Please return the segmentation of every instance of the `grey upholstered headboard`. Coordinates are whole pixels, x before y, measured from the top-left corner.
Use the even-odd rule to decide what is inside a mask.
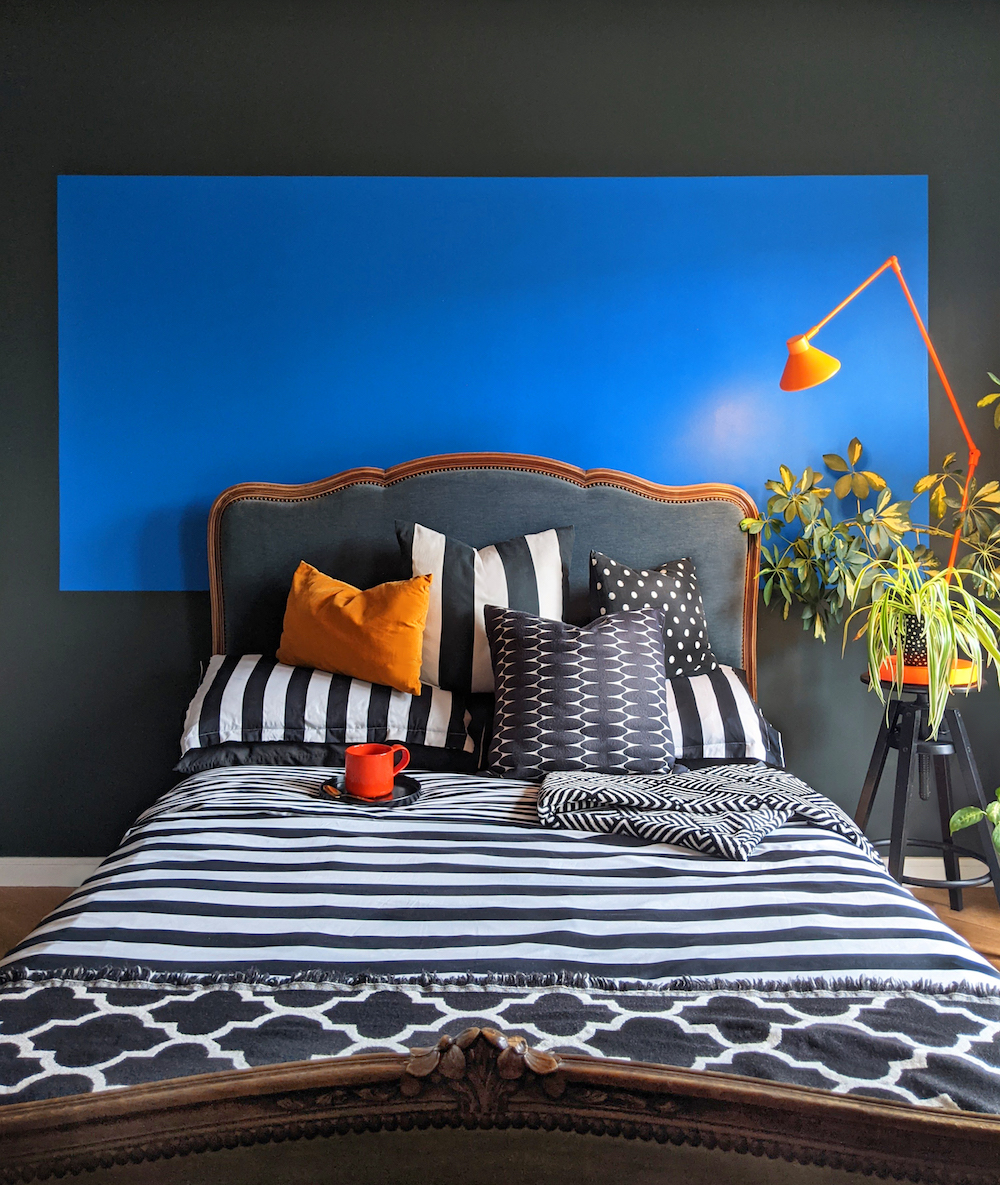
[[[702,586],[712,648],[722,662],[745,668],[752,691],[755,683],[758,540],[739,531],[740,519],[757,513],[751,497],[738,488],[720,483],[667,488],[614,470],[582,470],[560,462],[512,454],[460,454],[421,459],[388,469],[355,469],[308,485],[241,484],[224,491],[214,503],[208,524],[214,648],[217,653],[273,653],[279,641],[285,600],[294,570],[302,558],[326,573],[361,587],[410,576],[402,564],[394,528],[395,520],[417,521],[478,547],[524,533],[572,524],[575,529],[568,620],[588,621],[588,558],[592,548],[635,567],[648,567],[673,558],[692,557]]]

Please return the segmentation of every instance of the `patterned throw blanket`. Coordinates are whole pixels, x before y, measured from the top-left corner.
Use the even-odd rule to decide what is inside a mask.
[[[246,983],[174,986],[140,980],[126,982],[24,981],[0,993],[0,1105],[192,1075],[318,1057],[341,1056],[433,1045],[443,1033],[454,1035],[471,1026],[498,1028],[545,1050],[646,1061],[753,1077],[940,1108],[1000,1113],[1000,1077],[995,1066],[1000,1043],[1000,1000],[976,993],[756,990],[752,988],[613,992],[569,987],[529,988],[495,985],[428,985],[375,983],[355,986],[298,982],[281,987]]]
[[[843,836],[877,861],[878,854],[859,829],[830,801],[787,772],[756,766],[676,772],[665,775],[616,775],[581,772],[548,773],[537,798],[538,819],[546,827],[612,834],[625,834],[653,842],[673,844],[727,860],[747,861],[763,839],[790,822],[810,824]]]

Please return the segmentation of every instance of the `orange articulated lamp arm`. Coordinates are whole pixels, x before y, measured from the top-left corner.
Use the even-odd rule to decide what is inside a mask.
[[[812,346],[811,339],[848,304],[885,271],[891,269],[896,276],[959,425],[969,451],[968,470],[961,503],[960,514],[967,509],[973,475],[980,459],[980,452],[971,436],[948,379],[902,273],[897,257],[892,256],[816,325],[805,334],[791,338],[788,342],[789,357],[780,383],[781,389],[791,391],[802,390],[825,381],[840,369],[840,362]],[[954,567],[960,538],[961,521],[953,536],[948,565]]]

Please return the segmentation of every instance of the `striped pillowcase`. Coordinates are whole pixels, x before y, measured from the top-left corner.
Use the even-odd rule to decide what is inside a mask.
[[[667,708],[677,761],[684,763],[702,761],[761,761],[771,766],[785,768],[781,734],[767,721],[746,687],[744,671],[719,664],[714,670],[697,676],[667,679]]]
[[[472,753],[476,747],[468,727],[471,717],[462,698],[427,686],[419,697],[338,674],[287,665],[259,655],[235,656],[215,655],[188,709],[181,743],[182,755],[191,750],[235,742],[294,742],[302,744],[343,744],[396,742]]]
[[[517,610],[548,619],[561,620],[568,597],[568,578],[573,542],[573,527],[565,527],[522,536],[478,549],[416,523],[396,521],[396,531],[403,556],[413,576],[433,574],[423,645],[421,683],[466,694],[494,691],[494,680],[484,618],[486,604]]]

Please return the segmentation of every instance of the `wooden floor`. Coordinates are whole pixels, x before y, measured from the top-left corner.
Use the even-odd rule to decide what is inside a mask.
[[[995,966],[1000,970],[1000,907],[990,886],[964,890],[964,910],[955,913],[949,908],[947,891],[917,888],[913,890],[918,898],[931,906],[944,923],[960,934]],[[57,907],[73,890],[65,887],[0,887],[0,950],[5,952],[18,943],[49,912]]]
[[[912,888],[912,892],[922,901],[931,906],[940,919],[960,935],[996,967],[1000,970],[1000,910],[992,886],[987,886],[963,890],[963,911],[955,912],[950,909],[947,890],[940,889]]]
[[[6,952],[15,945],[33,929],[43,917],[58,906],[74,889],[67,887],[21,887],[1,886],[0,891],[0,951]]]

